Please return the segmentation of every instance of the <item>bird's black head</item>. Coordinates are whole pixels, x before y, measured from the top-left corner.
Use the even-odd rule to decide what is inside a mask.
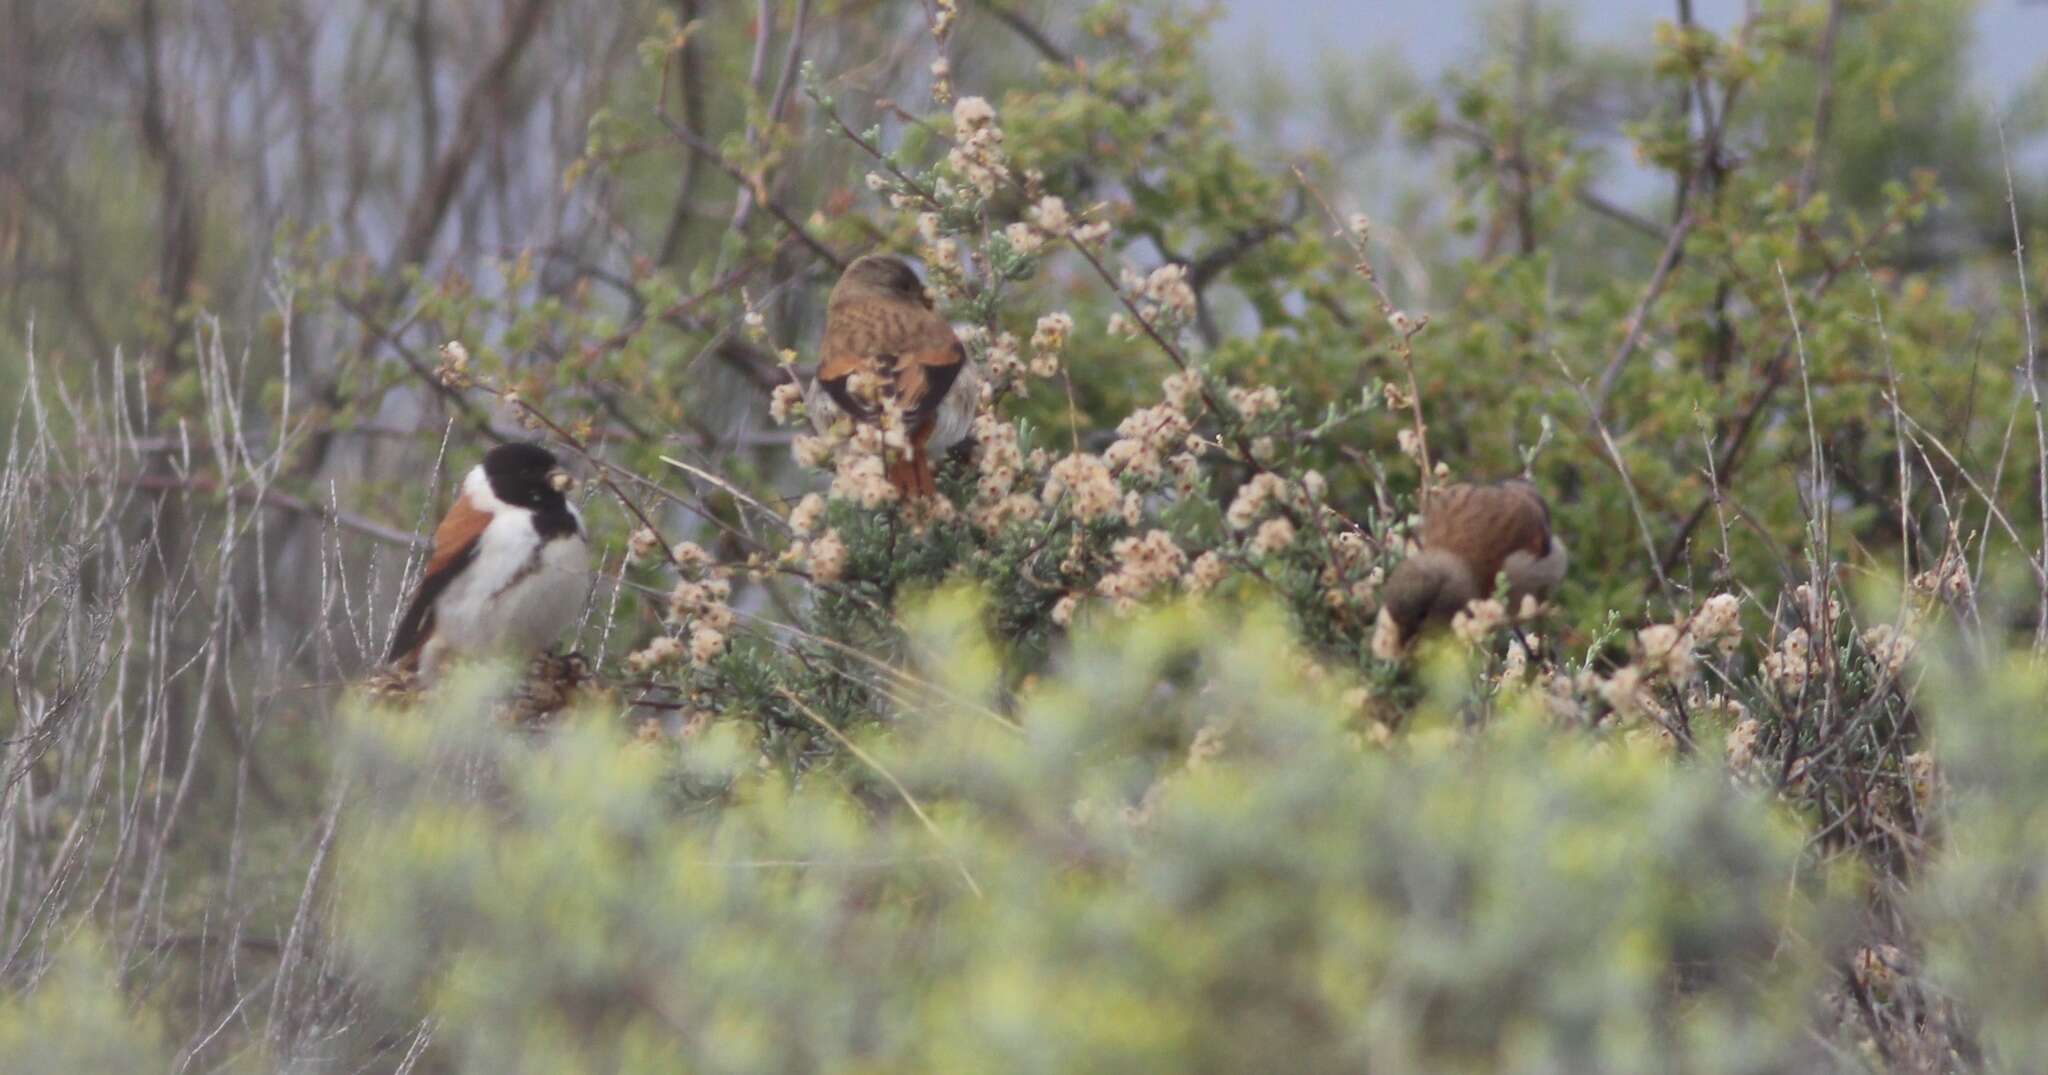
[[[566,508],[564,493],[573,486],[573,480],[550,451],[531,443],[507,443],[491,449],[483,458],[482,467],[493,494],[506,503],[539,511]]]
[[[838,290],[877,293],[916,302],[927,307],[933,305],[930,296],[915,270],[906,261],[892,255],[870,254],[855,260],[843,274]]]

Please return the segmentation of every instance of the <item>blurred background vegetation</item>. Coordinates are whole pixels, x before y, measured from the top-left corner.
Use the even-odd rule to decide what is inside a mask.
[[[0,1053],[7,1071],[1220,1070],[1548,1071],[2027,1070],[2044,1043],[2039,814],[2048,777],[2048,433],[2039,383],[2048,321],[2048,71],[1986,79],[1982,28],[2048,33],[2048,14],[2012,0],[1671,1],[1616,34],[1610,4],[1501,0],[1435,14],[1440,31],[1311,59],[1247,40],[1247,23],[1314,18],[1248,4],[619,0],[15,0],[0,11],[0,485]],[[541,436],[583,471],[598,571],[574,639],[598,681],[538,730],[494,719],[508,670],[482,670],[419,702],[362,692],[450,484],[495,439]],[[918,257],[980,362],[1058,353],[1049,371],[1003,377],[972,447],[941,478],[963,518],[930,521],[833,493],[812,525],[801,499],[828,486],[769,400],[811,357],[826,290],[850,257],[880,246]],[[1574,567],[1541,625],[1397,658],[1372,647],[1373,593],[1426,482],[1516,475],[1544,488]],[[1061,457],[1118,458],[1167,407],[1201,448],[1111,473],[1121,510],[1089,518],[1047,477]],[[971,165],[962,97],[992,105],[1004,180],[978,188]],[[718,639],[681,667],[651,659],[651,638]],[[1086,240],[1043,225],[1047,196],[1106,233]],[[1022,348],[1058,312],[1074,322],[1061,345]],[[1015,490],[1033,517],[990,520]]]

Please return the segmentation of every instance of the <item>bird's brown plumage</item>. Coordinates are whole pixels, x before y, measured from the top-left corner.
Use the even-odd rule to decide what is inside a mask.
[[[1424,550],[1441,549],[1460,557],[1470,569],[1477,585],[1488,593],[1510,554],[1518,550],[1538,558],[1549,554],[1551,543],[1549,508],[1530,484],[1520,480],[1483,485],[1460,483],[1438,489],[1425,504],[1421,540]]]
[[[1493,594],[1497,577],[1506,572],[1510,596],[1547,596],[1562,576],[1565,566],[1565,550],[1552,532],[1548,506],[1532,484],[1518,479],[1487,485],[1457,484],[1437,489],[1424,502],[1419,551],[1399,564],[1382,589],[1383,604],[1403,643],[1428,624],[1448,622],[1467,602]]]
[[[412,601],[401,620],[387,659],[405,668],[416,669],[423,649],[434,633],[434,602],[465,563],[475,554],[477,542],[492,519],[491,513],[475,505],[466,494],[458,497],[435,531],[432,550]]]
[[[848,267],[829,299],[817,378],[819,386],[855,421],[876,422],[890,403],[901,412],[910,449],[906,457],[889,465],[888,478],[905,498],[937,493],[925,444],[931,437],[937,410],[959,376],[967,357],[949,324],[934,309],[922,284],[907,264],[894,257],[869,254]],[[861,392],[854,382],[857,374],[873,377],[872,391]]]

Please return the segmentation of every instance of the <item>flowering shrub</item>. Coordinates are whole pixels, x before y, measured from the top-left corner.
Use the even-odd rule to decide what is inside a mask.
[[[483,41],[434,4],[230,20],[265,64],[142,20],[143,94],[186,76],[173,101],[312,100],[188,73],[320,67],[322,25],[413,49],[405,84],[349,47],[349,120],[345,175],[323,186],[310,136],[275,204],[268,137],[206,131],[244,156],[194,195],[173,112],[144,101],[142,161],[96,130],[45,148],[72,172],[158,177],[158,194],[64,227],[62,198],[0,215],[0,243],[34,269],[12,294],[64,299],[76,315],[6,339],[0,381],[17,390],[0,493],[9,683],[0,718],[0,1056],[71,1068],[659,1069],[1086,1070],[1633,1070],[2018,1069],[2036,1054],[2037,658],[2048,638],[2048,435],[2041,424],[2037,191],[2006,174],[1991,114],[1962,87],[1964,2],[1759,4],[1725,34],[1676,17],[1626,54],[1585,45],[1549,4],[1435,87],[1349,70],[1330,107],[1364,84],[1377,96],[1307,157],[1251,102],[1219,96],[1199,14],[1145,1],[1035,16],[1006,4],[705,6],[514,0],[502,39]],[[562,658],[527,670],[479,666],[425,696],[367,680],[450,482],[493,439],[541,438],[581,475],[597,571]],[[850,379],[882,420],[851,423],[809,389],[825,293],[851,258],[875,249],[912,256],[967,354],[932,496],[905,500],[887,478],[908,431],[879,383]],[[1413,646],[1380,607],[1433,488],[1520,474],[1544,493],[1573,565],[1550,604],[1487,593]],[[167,206],[158,279],[131,279],[133,205]],[[1376,141],[1398,114],[1403,188],[1382,190]],[[434,58],[452,47],[478,75],[446,102]],[[411,134],[421,163],[363,164]],[[231,251],[268,251],[259,272],[220,272]],[[1614,167],[1618,115],[1635,170]],[[101,259],[104,294],[72,264]]]

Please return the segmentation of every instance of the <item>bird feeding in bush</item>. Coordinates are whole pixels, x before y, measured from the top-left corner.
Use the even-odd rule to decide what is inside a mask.
[[[576,616],[587,586],[588,552],[581,515],[565,496],[575,482],[550,451],[528,443],[509,443],[494,448],[464,477],[458,497],[435,531],[431,556],[391,645],[387,661],[430,680],[451,656],[500,652],[521,657],[537,653],[553,643]]]
[[[1552,531],[1548,506],[1533,484],[1517,478],[1491,484],[1455,484],[1433,491],[1424,503],[1419,550],[1399,564],[1382,588],[1381,616],[1389,621],[1403,647],[1426,628],[1446,624],[1471,601],[1491,596],[1504,574],[1511,610],[1527,596],[1541,600],[1553,592],[1566,571],[1567,549]]]
[[[899,257],[867,254],[849,265],[830,294],[817,374],[806,408],[822,433],[844,415],[881,431],[883,447],[889,458],[885,476],[902,500],[936,495],[930,454],[963,439],[971,427],[978,388],[964,348],[948,322],[935,311],[932,297],[914,270]]]

